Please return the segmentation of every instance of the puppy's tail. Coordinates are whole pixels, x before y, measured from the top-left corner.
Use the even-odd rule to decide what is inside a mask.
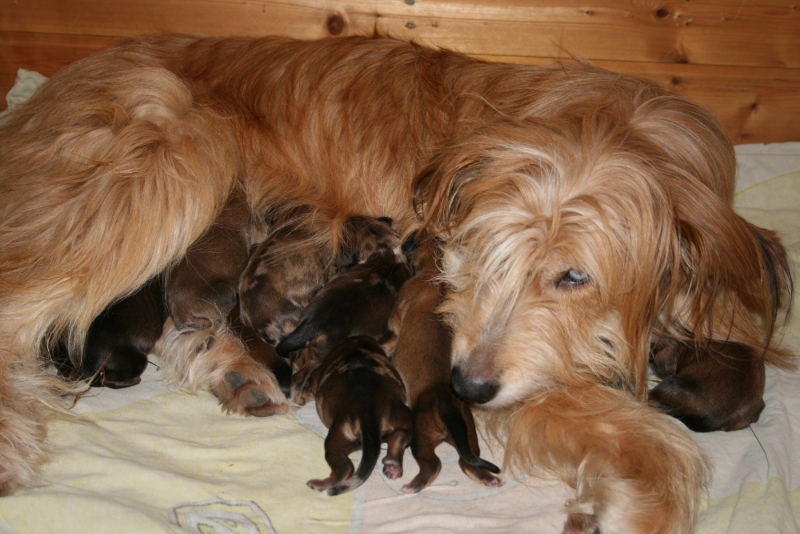
[[[441,418],[451,437],[458,453],[461,459],[467,464],[473,467],[484,469],[494,474],[498,474],[501,469],[492,463],[482,459],[475,454],[470,446],[469,433],[469,429],[463,413],[456,399],[449,395],[439,397]]]
[[[311,341],[321,334],[319,328],[309,321],[304,320],[297,328],[281,340],[276,347],[277,354],[285,358],[289,357],[291,353],[303,348]]]
[[[381,426],[379,418],[372,411],[361,418],[361,431],[362,453],[361,459],[358,467],[355,473],[352,477],[341,483],[333,486],[327,490],[327,494],[333,496],[351,491],[360,486],[367,480],[373,471],[377,463],[381,450]]]

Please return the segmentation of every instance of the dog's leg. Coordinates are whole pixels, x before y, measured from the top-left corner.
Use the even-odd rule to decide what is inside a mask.
[[[705,481],[706,465],[701,450],[688,435],[667,417],[630,398],[624,393],[602,386],[580,388],[561,388],[548,393],[504,414],[491,414],[492,422],[499,423],[498,417],[504,417],[507,431],[506,462],[510,467],[534,470],[538,467],[561,478],[576,489],[576,498],[567,505],[568,517],[563,533],[568,534],[591,534],[598,528],[604,534],[687,534],[693,530],[697,493]]]
[[[164,324],[164,332],[153,351],[163,359],[162,371],[170,382],[188,385],[192,390],[211,389],[220,399],[223,409],[228,413],[262,416],[289,412],[294,405],[286,399],[277,380],[272,372],[252,359],[239,338],[229,329],[207,330],[184,333],[178,332],[170,318]]]
[[[49,337],[67,334],[73,348],[81,347],[90,324],[113,300],[134,290],[181,257],[190,244],[210,225],[236,179],[236,151],[229,125],[196,106],[190,90],[180,79],[141,56],[134,62],[111,53],[67,67],[46,83],[26,106],[12,114],[0,129],[0,144],[3,148],[0,169],[0,279],[0,359],[3,367],[14,366],[14,371],[3,376],[0,415],[0,468],[6,489],[27,481],[41,457],[42,422],[46,412],[60,404],[52,388],[38,388],[36,384],[46,380],[39,357]],[[24,387],[37,393],[10,400],[9,394]]]

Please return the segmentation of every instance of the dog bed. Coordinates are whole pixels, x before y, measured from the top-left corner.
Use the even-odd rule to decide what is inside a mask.
[[[385,478],[378,467],[366,484],[346,496],[329,497],[309,489],[304,482],[330,472],[322,454],[325,431],[311,403],[292,415],[261,418],[225,417],[211,392],[190,393],[162,383],[155,358],[138,386],[121,390],[93,389],[74,404],[78,421],[55,421],[50,424],[48,443],[53,459],[44,466],[41,486],[0,499],[0,534],[113,532],[184,533],[299,533],[386,534],[399,532],[481,534],[516,532],[559,533],[564,523],[563,503],[570,499],[571,489],[559,482],[537,478],[507,479],[501,488],[484,488],[466,477],[458,467],[455,450],[443,443],[437,451],[443,462],[442,472],[431,487],[416,495],[404,495],[399,488],[416,474],[416,463],[407,452],[404,477],[396,482]],[[741,431],[691,435],[705,449],[713,469],[713,479],[701,499],[698,533],[800,533],[800,379],[800,373],[767,368],[766,407],[757,423]],[[735,202],[740,213],[753,223],[779,232],[796,268],[800,259],[800,142],[768,145],[737,145],[739,172]],[[23,70],[8,97],[9,108],[23,102],[44,79],[36,73]],[[789,350],[800,354],[800,319],[790,318],[779,334]],[[500,464],[503,452],[491,443],[482,442],[483,457]]]

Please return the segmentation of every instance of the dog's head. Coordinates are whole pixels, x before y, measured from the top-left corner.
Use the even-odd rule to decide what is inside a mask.
[[[463,398],[495,407],[507,405],[560,383],[577,386],[600,382],[630,391],[642,398],[646,392],[647,349],[654,329],[678,326],[700,338],[729,339],[766,347],[783,294],[790,287],[783,250],[771,234],[745,223],[730,206],[735,167],[732,149],[715,120],[693,103],[649,89],[638,94],[626,92],[589,97],[578,96],[537,117],[525,117],[477,128],[442,152],[416,182],[417,207],[428,230],[446,239],[440,270],[449,292],[440,309],[454,332],[452,386]]]

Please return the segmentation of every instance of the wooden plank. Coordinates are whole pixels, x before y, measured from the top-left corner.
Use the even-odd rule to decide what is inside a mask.
[[[687,97],[705,106],[725,124],[735,142],[765,142],[800,141],[800,69],[708,66],[620,61],[601,61],[596,63],[604,68],[651,79],[672,91]],[[7,32],[0,32],[0,95],[13,85],[17,68],[35,70],[49,76],[64,65],[111,45],[115,38]],[[549,64],[566,61],[558,58],[511,56],[493,56],[481,55],[481,59],[536,64]]]
[[[754,5],[736,0],[669,1],[657,3],[645,0],[607,0],[587,2],[548,0],[479,0],[470,2],[450,0],[351,0],[320,3],[310,0],[277,0],[258,2],[251,0],[28,0],[0,0],[0,30],[118,36],[164,31],[194,32],[212,35],[235,34],[279,34],[305,38],[317,38],[333,34],[380,32],[440,45],[472,54],[560,57],[572,54],[593,60],[690,63],[747,66],[779,66],[800,67],[800,10],[795,2],[772,0]]]
[[[39,72],[46,76],[50,76],[63,67],[75,61],[112,45],[118,39],[106,37],[4,32],[0,31],[0,91],[3,95],[13,84],[16,78],[17,69],[22,68]],[[3,100],[3,109],[6,102]]]

